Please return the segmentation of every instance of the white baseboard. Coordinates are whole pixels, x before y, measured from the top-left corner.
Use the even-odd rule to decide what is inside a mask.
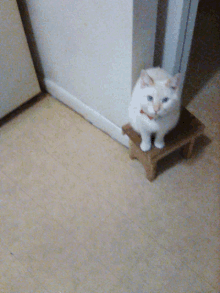
[[[129,146],[129,140],[127,136],[126,135],[122,135],[122,131],[121,128],[116,125],[94,110],[88,106],[71,94],[61,87],[59,86],[54,82],[46,78],[44,80],[47,92],[80,114],[87,120],[92,123],[96,127],[110,135],[111,137],[127,147]]]

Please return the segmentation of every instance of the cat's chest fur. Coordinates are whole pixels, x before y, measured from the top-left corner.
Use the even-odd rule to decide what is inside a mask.
[[[136,124],[135,122],[137,128],[141,128],[138,126],[141,126],[147,128],[149,131],[154,132],[158,131],[161,127],[163,122],[162,120],[164,119],[160,118],[154,119],[150,119],[144,114],[138,113],[138,115],[136,117]]]
[[[134,129],[139,133],[141,128],[145,128],[147,132],[155,133],[161,131],[166,133],[167,132],[171,129],[174,124],[176,124],[179,118],[179,113],[180,112],[176,111],[164,117],[159,117],[155,119],[149,119],[145,114],[141,114],[140,111],[137,113],[130,116],[130,121]]]

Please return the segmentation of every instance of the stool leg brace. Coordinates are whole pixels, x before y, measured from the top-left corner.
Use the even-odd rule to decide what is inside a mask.
[[[143,165],[146,172],[146,176],[149,181],[153,181],[154,180],[156,176],[157,162],[152,161],[151,158],[141,151],[139,147],[134,144],[130,139],[129,142],[129,155],[131,159],[138,159],[142,164]]]

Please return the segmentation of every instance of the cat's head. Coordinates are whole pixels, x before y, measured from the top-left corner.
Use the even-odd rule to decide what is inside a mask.
[[[172,77],[167,79],[162,79],[162,80],[155,78],[155,80],[149,76],[146,70],[142,70],[140,78],[140,97],[141,109],[151,117],[158,117],[164,116],[173,110],[176,106],[180,104],[180,98],[178,92],[180,81],[180,75],[179,73]]]

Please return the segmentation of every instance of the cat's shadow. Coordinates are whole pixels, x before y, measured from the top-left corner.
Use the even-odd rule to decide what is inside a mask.
[[[185,163],[189,165],[193,164],[196,160],[200,159],[206,147],[211,143],[211,139],[205,135],[200,135],[196,140],[194,145],[193,152],[191,158],[187,159],[183,158],[181,154],[182,148],[179,149],[171,153],[162,159],[158,161],[157,166],[157,176],[161,175],[162,174],[167,170],[171,168],[184,161]]]

